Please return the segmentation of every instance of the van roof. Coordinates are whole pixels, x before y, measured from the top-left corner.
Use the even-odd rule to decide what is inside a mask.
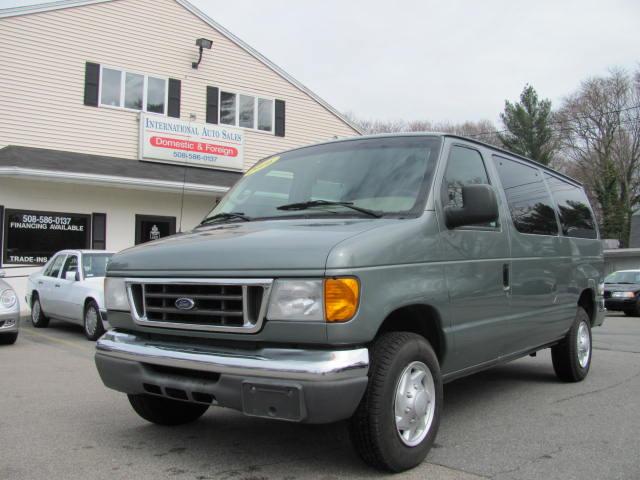
[[[313,146],[341,142],[355,141],[365,139],[374,138],[419,136],[431,136],[455,138],[476,144],[510,156],[518,158],[546,171],[569,181],[581,187],[583,186],[581,182],[567,175],[524,156],[514,153],[510,151],[478,140],[473,138],[455,134],[439,132],[399,132],[397,133],[384,133],[367,135],[352,137],[339,138],[289,150],[293,151]]]

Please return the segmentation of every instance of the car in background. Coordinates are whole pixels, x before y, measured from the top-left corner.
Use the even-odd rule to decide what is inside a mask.
[[[104,308],[104,291],[103,284],[107,265],[113,253],[100,250],[64,250],[54,255],[41,270],[29,276],[27,288],[26,300],[31,309],[31,320],[35,328],[43,328],[49,326],[49,320],[52,318],[82,325],[86,336],[90,340],[97,340],[106,331],[106,312]]]
[[[605,306],[607,310],[614,311],[621,311],[630,316],[640,316],[640,269],[634,269],[630,270],[623,270],[612,273],[605,278],[604,292]]]
[[[20,307],[18,298],[14,290],[2,279],[5,275],[3,271],[0,271],[0,345],[14,344],[17,339],[18,335],[20,311]]]

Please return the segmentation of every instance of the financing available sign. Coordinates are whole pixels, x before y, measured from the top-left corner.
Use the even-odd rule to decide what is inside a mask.
[[[218,125],[187,122],[176,119],[142,114],[140,121],[140,159],[144,160],[183,164],[202,167],[216,168],[243,171],[243,153],[245,132],[241,129]]]

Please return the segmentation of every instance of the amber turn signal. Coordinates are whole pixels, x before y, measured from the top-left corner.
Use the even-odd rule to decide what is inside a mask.
[[[358,306],[359,298],[359,283],[357,279],[352,277],[346,277],[342,278],[330,278],[325,280],[324,294],[326,318],[326,322],[344,322],[350,320],[355,314]]]

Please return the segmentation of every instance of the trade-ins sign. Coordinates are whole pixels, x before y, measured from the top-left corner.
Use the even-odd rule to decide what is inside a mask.
[[[5,213],[3,261],[6,264],[40,265],[46,263],[53,254],[60,250],[67,249],[81,249],[88,248],[90,239],[91,216],[86,214],[7,209]]]
[[[243,152],[245,132],[240,129],[210,124],[201,124],[183,121],[176,119],[142,114],[140,121],[140,159],[198,166],[243,171]]]

